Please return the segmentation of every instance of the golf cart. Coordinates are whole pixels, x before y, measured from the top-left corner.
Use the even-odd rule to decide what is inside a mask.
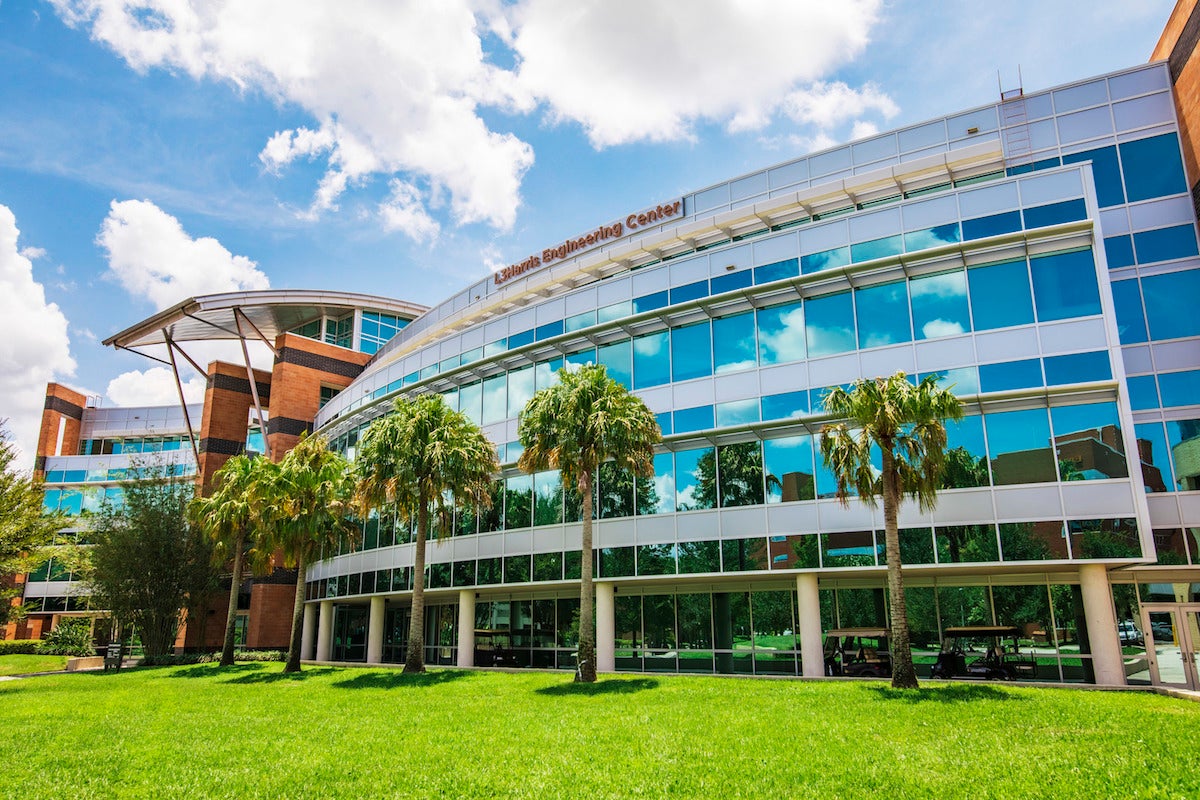
[[[1012,626],[966,626],[946,628],[943,633],[942,648],[930,674],[932,678],[947,678],[962,677],[998,680],[1031,679],[1036,678],[1036,660],[1032,654],[1022,654],[1019,649],[1019,629]]]
[[[825,638],[824,649],[825,674],[829,676],[888,678],[892,675],[891,657],[888,645],[889,631],[884,628],[842,628],[828,631]]]

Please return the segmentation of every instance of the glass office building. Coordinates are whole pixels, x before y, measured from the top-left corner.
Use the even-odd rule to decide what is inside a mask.
[[[823,392],[865,375],[938,375],[963,399],[968,416],[949,428],[950,468],[935,512],[901,511],[902,549],[918,663],[929,665],[945,627],[968,624],[1014,624],[1035,650],[1040,681],[1196,683],[1190,643],[1199,601],[1200,345],[1200,251],[1168,64],[1159,62],[978,108],[799,158],[621,216],[479,282],[423,314],[380,347],[354,384],[321,407],[314,427],[352,457],[360,432],[398,397],[434,391],[482,427],[502,457],[491,509],[462,511],[429,551],[426,638],[429,662],[573,668],[580,561],[579,497],[552,472],[527,475],[518,471],[517,415],[563,365],[600,363],[656,412],[665,437],[649,480],[601,468],[596,509],[599,662],[601,669],[821,675],[820,630],[887,624],[881,510],[837,503],[833,477],[818,454]],[[309,572],[306,647],[321,660],[402,661],[412,576],[411,521],[385,511],[365,523],[360,545],[326,557]]]

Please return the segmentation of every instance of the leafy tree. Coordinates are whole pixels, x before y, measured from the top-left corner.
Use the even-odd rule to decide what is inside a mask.
[[[867,506],[876,506],[879,493],[883,498],[888,588],[891,601],[891,634],[893,646],[893,687],[914,689],[918,683],[912,659],[899,546],[898,512],[902,497],[914,498],[924,512],[934,508],[945,465],[947,437],[944,421],[962,419],[962,403],[949,391],[938,388],[936,376],[929,376],[914,386],[901,371],[889,377],[857,380],[849,391],[836,387],[824,397],[826,411],[843,421],[824,426],[820,446],[823,458],[837,479],[837,498],[847,505],[853,489]],[[882,454],[882,468],[877,475],[870,456],[876,446]]]
[[[92,589],[93,607],[106,608],[119,623],[129,625],[139,635],[146,654],[154,658],[172,651],[180,622],[181,609],[198,610],[217,584],[218,574],[212,563],[212,548],[207,538],[189,523],[187,510],[195,492],[192,483],[160,473],[156,476],[124,484],[123,504],[105,503],[91,518],[92,545],[81,567],[85,585]]]
[[[222,565],[232,560],[232,575],[225,631],[220,666],[233,665],[238,594],[244,571],[244,560],[248,556],[262,563],[266,548],[257,548],[257,523],[262,507],[261,496],[274,479],[278,469],[276,465],[264,459],[238,455],[229,459],[213,477],[213,491],[209,496],[195,498],[191,508],[192,518],[211,540],[217,564]]]
[[[641,400],[607,375],[604,365],[590,365],[571,370],[559,370],[559,384],[538,391],[528,403],[520,416],[518,434],[524,450],[518,462],[519,469],[529,473],[549,469],[560,469],[564,486],[575,485],[582,500],[581,584],[578,676],[581,681],[594,682],[596,678],[593,567],[593,528],[594,478],[601,463],[611,460],[619,467],[641,477],[653,477],[654,446],[661,441],[661,431],[654,415]]]
[[[393,413],[374,421],[361,437],[355,467],[355,504],[363,514],[374,508],[395,506],[402,514],[416,514],[412,611],[404,673],[424,672],[424,598],[426,548],[433,514],[443,523],[435,526],[438,536],[448,533],[455,505],[489,508],[493,501],[493,478],[499,469],[495,447],[465,415],[449,408],[439,394],[424,394],[412,400],[397,398]],[[459,624],[472,624],[467,619]]]
[[[353,486],[347,461],[339,454],[329,450],[326,438],[319,436],[304,436],[274,469],[264,468],[263,480],[259,481],[255,492],[261,523],[271,543],[282,551],[286,565],[297,569],[297,580],[288,657],[284,672],[300,672],[302,624],[307,568],[318,556],[323,547],[334,547],[345,538],[355,538],[358,526],[350,516]]]
[[[23,616],[23,606],[12,604],[12,599],[18,595],[18,590],[9,587],[8,583],[13,576],[33,569],[41,562],[38,549],[50,544],[56,531],[64,525],[63,519],[59,514],[45,515],[43,505],[42,485],[12,467],[17,455],[4,426],[4,421],[0,419],[0,627],[11,619]]]

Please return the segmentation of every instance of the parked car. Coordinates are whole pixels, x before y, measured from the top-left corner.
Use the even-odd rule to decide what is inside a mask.
[[[827,631],[824,646],[825,674],[831,676],[890,678],[893,672],[888,642],[889,632],[886,628],[842,628]]]
[[[1120,642],[1124,645],[1129,645],[1140,646],[1144,644],[1144,638],[1142,633],[1136,626],[1133,620],[1123,620],[1118,623],[1118,631]]]

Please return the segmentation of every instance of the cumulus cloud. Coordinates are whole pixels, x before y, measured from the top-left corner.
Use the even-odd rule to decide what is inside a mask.
[[[379,214],[386,230],[397,230],[405,233],[417,242],[431,241],[437,237],[439,230],[439,225],[426,211],[421,202],[419,192],[415,185],[395,178],[390,184],[391,192],[388,198],[379,205]]]
[[[191,296],[231,291],[269,289],[269,280],[249,258],[231,253],[212,237],[191,238],[177,219],[148,201],[114,201],[97,237],[97,244],[106,251],[110,274],[134,297],[147,299],[161,310]]]
[[[70,353],[67,319],[56,304],[47,302],[43,286],[34,279],[31,258],[23,252],[41,248],[18,248],[19,231],[15,216],[8,207],[0,204],[0,318],[4,319],[10,335],[0,338],[0,394],[4,399],[0,414],[8,418],[8,427],[14,442],[22,453],[21,466],[33,467],[29,461],[35,452],[46,383],[73,374],[76,364]]]
[[[106,396],[115,406],[178,405],[179,397],[174,377],[171,370],[165,367],[156,367],[141,371],[129,371],[121,374],[110,381],[106,389]],[[205,378],[198,376],[194,376],[183,382],[184,395],[189,403],[203,403],[205,388]],[[199,424],[199,420],[193,420],[193,424]]]
[[[44,248],[31,246],[27,246],[20,250],[20,255],[32,261],[45,257],[48,251]]]
[[[817,82],[809,86],[788,94],[783,101],[783,110],[790,118],[799,123],[811,123],[823,129],[827,129],[862,116],[870,112],[877,112],[887,120],[899,112],[898,106],[875,84],[869,83],[860,89],[855,89],[842,82],[825,83]],[[870,135],[877,131],[866,132],[862,135]]]

